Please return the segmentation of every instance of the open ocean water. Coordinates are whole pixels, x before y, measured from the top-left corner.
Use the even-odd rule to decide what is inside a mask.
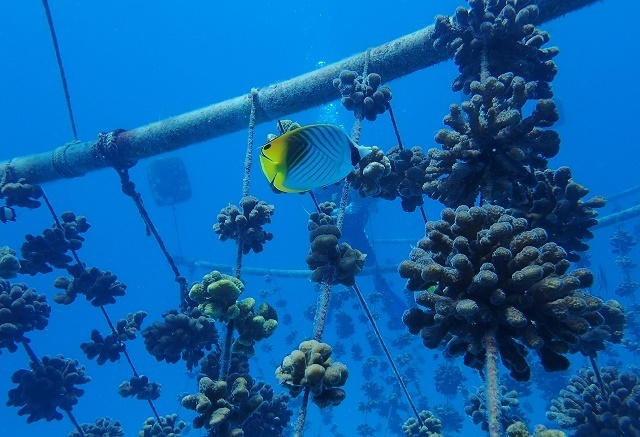
[[[359,2],[326,1],[210,2],[53,1],[50,5],[62,56],[80,141],[94,140],[99,132],[130,129],[244,94],[299,75],[431,25],[436,14],[451,15],[465,1],[447,0],[429,2],[408,0]],[[573,179],[589,189],[590,195],[612,195],[640,184],[638,141],[640,56],[637,33],[637,4],[629,0],[605,0],[540,26],[552,36],[547,46],[559,46],[558,73],[551,84],[561,117],[555,128],[562,140],[559,153],[549,161],[549,168],[571,167]],[[140,309],[148,313],[142,328],[162,319],[160,314],[179,305],[179,287],[156,242],[148,236],[134,204],[121,191],[117,172],[107,169],[42,185],[56,210],[86,216],[91,225],[79,254],[87,265],[110,271],[127,285],[126,295],[106,307],[114,321]],[[73,139],[49,29],[41,1],[0,1],[0,161],[51,150]],[[141,161],[129,171],[151,217],[172,256],[232,266],[236,261],[236,246],[232,241],[220,242],[212,228],[220,209],[241,199],[247,129],[167,154],[184,161],[192,190],[190,199],[172,208],[155,204],[146,171],[153,158]],[[119,396],[117,387],[132,376],[125,358],[99,366],[84,355],[78,344],[89,341],[92,328],[106,335],[109,329],[99,310],[80,296],[71,306],[53,303],[53,280],[66,272],[60,270],[44,275],[19,275],[10,282],[23,282],[45,294],[52,308],[47,329],[26,334],[38,356],[61,354],[79,360],[91,380],[72,412],[80,423],[91,423],[100,416],[120,420],[126,436],[136,435],[151,412],[147,402]],[[381,406],[367,412],[367,401],[386,399],[397,387],[387,367],[375,367],[372,376],[363,377],[363,361],[372,355],[387,360],[366,337],[372,331],[354,295],[347,293],[341,308],[332,308],[323,341],[344,346],[344,353],[333,357],[349,367],[345,401],[326,415],[310,402],[305,435],[358,435],[392,436],[402,435],[402,422],[412,416],[403,396],[398,394],[397,421]],[[388,312],[380,301],[370,302],[383,335],[407,380],[408,389],[419,410],[447,404],[463,416],[459,431],[443,430],[444,436],[484,434],[463,411],[467,392],[475,393],[483,382],[477,371],[464,366],[461,356],[445,362],[459,367],[465,379],[458,393],[447,398],[435,389],[434,373],[445,361],[440,350],[426,349],[414,335],[399,348],[396,340],[407,333],[399,317],[409,306],[404,280],[393,270],[383,273],[397,304]],[[313,321],[307,316],[317,297],[317,286],[306,279],[243,273],[244,296],[267,302],[277,308],[281,322],[273,335],[256,346],[256,353],[249,361],[252,377],[272,385],[276,393],[285,392],[273,373],[284,357],[312,335]],[[388,83],[393,94],[392,105],[405,146],[440,147],[433,139],[451,105],[465,100],[450,88],[459,71],[451,60]],[[242,265],[255,268],[303,270],[309,245],[307,214],[315,208],[309,196],[273,194],[260,169],[256,152],[251,174],[250,194],[276,207],[267,230],[275,235],[261,253],[245,255]],[[399,201],[378,200],[363,206],[371,212],[364,226],[379,265],[397,266],[424,235],[424,222],[419,212],[404,213]],[[197,381],[181,361],[175,364],[159,362],[147,353],[140,333],[126,346],[139,373],[162,385],[162,396],[154,402],[161,416],[175,413],[188,424],[196,415],[180,405],[181,395],[197,393]],[[614,290],[624,279],[608,240],[618,228],[639,237],[637,218],[596,230],[589,244],[590,268],[598,278],[590,293],[631,308],[633,296],[617,297]],[[45,206],[33,210],[17,209],[17,222],[0,223],[0,245],[19,251],[26,234],[38,235],[53,222]],[[65,436],[74,429],[69,420],[28,423],[15,407],[3,406],[0,435]],[[336,91],[336,102],[287,116],[303,125],[327,121],[350,131],[354,116],[342,108]],[[530,394],[519,401],[532,428],[537,424],[560,428],[544,414],[549,400],[535,383],[545,375],[534,371]],[[387,150],[398,143],[386,113],[374,122],[364,121],[360,143]],[[6,402],[13,372],[28,367],[28,357],[22,348],[11,354],[4,348],[0,357],[0,390]],[[623,370],[636,362],[636,356],[622,345],[610,345],[597,357],[602,367],[611,363]],[[610,203],[599,211],[601,216],[640,204],[640,193]],[[277,127],[273,121],[255,127],[254,152]],[[437,220],[444,206],[425,196],[425,213],[430,220]],[[191,285],[210,270],[178,266]],[[366,299],[377,289],[371,276],[356,278]],[[343,336],[336,327],[338,318],[347,316],[354,322],[354,332]],[[575,353],[565,376],[570,377],[590,361]],[[294,415],[284,435],[291,435],[302,395],[289,403]],[[205,436],[207,432],[187,426],[182,435]],[[329,200],[327,191],[316,190],[319,201]],[[285,311],[293,317],[290,326],[281,323]],[[639,254],[635,246],[628,255],[637,261]],[[539,363],[536,354],[530,353],[528,362]],[[225,325],[218,324],[222,344]],[[333,298],[345,288],[337,284]],[[360,345],[362,358],[353,352]]]

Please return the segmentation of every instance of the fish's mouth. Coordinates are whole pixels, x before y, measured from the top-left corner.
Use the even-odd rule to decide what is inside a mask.
[[[270,158],[266,155],[264,153],[263,149],[261,149],[261,157],[263,157],[267,160],[271,162],[276,162]]]

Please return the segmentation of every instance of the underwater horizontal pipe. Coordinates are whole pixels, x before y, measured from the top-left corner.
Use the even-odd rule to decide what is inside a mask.
[[[596,220],[598,223],[590,229],[598,229],[613,225],[615,225],[627,220],[640,216],[640,204],[635,206],[631,207],[602,217]]]
[[[125,161],[135,161],[205,141],[246,128],[251,106],[251,92],[232,99],[120,133],[116,141],[120,158]],[[367,56],[364,52],[297,77],[258,90],[256,100],[256,124],[270,121],[335,100],[340,97],[332,82],[344,68],[362,72]],[[59,147],[52,151],[16,158],[0,163],[0,179],[26,178],[30,183],[38,184],[59,179],[83,176],[88,172],[112,166],[111,161],[98,153],[98,140],[80,143],[74,142]],[[368,71],[377,72],[387,82],[447,60],[449,56],[434,49],[434,25],[430,26],[368,50]],[[534,24],[539,24],[595,3],[601,0],[538,0],[539,15]]]
[[[251,267],[242,266],[242,274],[258,276],[263,276],[270,275],[276,277],[307,278],[312,274],[312,270],[301,269],[297,270],[293,269],[278,269]],[[211,262],[207,261],[178,258],[175,263],[191,268],[200,268],[208,271],[215,270],[225,273],[231,274],[235,268],[234,266]],[[389,264],[382,266],[378,266],[374,269],[365,267],[359,275],[373,275],[376,271],[383,272],[397,272],[398,264]],[[414,245],[416,240],[411,240]]]

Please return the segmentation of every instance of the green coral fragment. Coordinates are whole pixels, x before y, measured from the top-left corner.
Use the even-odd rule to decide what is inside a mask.
[[[257,312],[254,312],[255,302],[254,298],[247,298],[237,303],[238,313],[235,317],[235,327],[239,335],[232,345],[232,352],[243,352],[250,356],[254,355],[255,351],[254,347],[255,343],[272,335],[278,324],[278,319],[276,309],[264,302],[259,306]]]
[[[226,275],[214,270],[210,273],[204,276],[202,281],[193,285],[189,293],[189,297],[193,300],[198,303],[198,308],[208,316],[222,322],[226,322],[238,316],[239,311],[236,305],[237,299],[244,290],[244,284],[238,279],[232,276]]]

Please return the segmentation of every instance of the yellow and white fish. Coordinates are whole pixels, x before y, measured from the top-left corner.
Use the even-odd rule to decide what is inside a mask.
[[[285,133],[262,146],[260,156],[261,167],[273,190],[277,192],[294,193],[301,193],[338,182],[347,176],[361,160],[371,152],[371,148],[355,144],[348,135],[336,126],[328,124],[318,124],[300,127]]]

